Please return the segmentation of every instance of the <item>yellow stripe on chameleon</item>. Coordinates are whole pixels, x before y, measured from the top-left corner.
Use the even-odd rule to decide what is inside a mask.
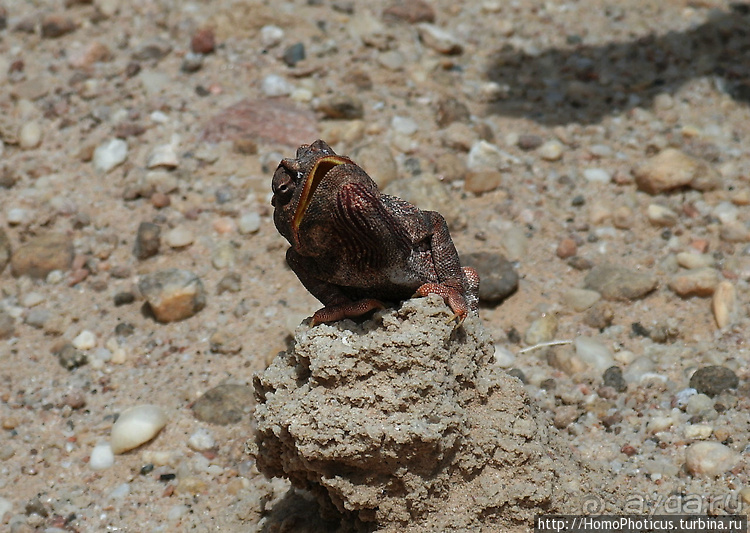
[[[348,158],[337,156],[328,156],[320,159],[312,170],[308,176],[301,194],[298,205],[293,218],[292,226],[295,231],[298,231],[299,227],[316,189],[327,173],[334,167],[338,165],[352,163]]]

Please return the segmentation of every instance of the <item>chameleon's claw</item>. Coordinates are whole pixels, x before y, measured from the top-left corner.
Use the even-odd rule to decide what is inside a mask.
[[[468,314],[468,308],[467,303],[463,295],[456,289],[447,284],[435,283],[426,283],[419,287],[417,291],[417,296],[426,296],[429,294],[436,294],[442,297],[453,313],[448,322],[457,321],[456,327],[460,327]]]

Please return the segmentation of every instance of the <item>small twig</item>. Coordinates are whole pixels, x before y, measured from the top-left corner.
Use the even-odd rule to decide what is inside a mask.
[[[556,340],[558,341],[553,341],[542,343],[537,344],[526,348],[519,351],[518,354],[522,354],[541,348],[555,346],[572,344],[574,342],[571,340]]]

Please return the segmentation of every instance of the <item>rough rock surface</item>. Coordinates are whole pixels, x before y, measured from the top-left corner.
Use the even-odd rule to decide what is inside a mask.
[[[493,347],[479,320],[470,316],[461,327],[455,330],[439,297],[408,300],[399,310],[390,310],[360,325],[349,321],[309,328],[306,324],[297,329],[293,348],[279,354],[269,368],[255,379],[258,431],[253,448],[259,470],[269,476],[289,478],[295,487],[315,494],[324,510],[332,504],[348,521],[376,523],[379,531],[440,531],[486,527],[507,531],[515,527],[528,528],[537,513],[562,512],[575,504],[573,477],[580,480],[581,466],[559,452],[556,434],[538,414],[519,380],[492,365]]]

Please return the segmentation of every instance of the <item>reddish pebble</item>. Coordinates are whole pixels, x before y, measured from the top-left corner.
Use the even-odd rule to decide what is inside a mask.
[[[709,242],[705,239],[694,239],[689,245],[696,250],[701,253],[706,253],[709,248]]]
[[[216,219],[213,223],[213,227],[218,233],[225,234],[233,232],[236,230],[236,226],[233,220],[225,217]]]
[[[151,197],[151,202],[154,207],[158,209],[165,208],[163,207],[168,207],[171,203],[170,197],[166,194],[159,192],[155,192]]]
[[[637,452],[637,451],[632,445],[626,444],[628,445],[624,445],[621,449],[621,453],[623,453],[629,457],[634,456]]]
[[[557,248],[556,253],[559,258],[564,259],[577,255],[577,246],[575,241],[571,238],[566,238],[561,240]]]
[[[193,36],[191,40],[191,50],[195,53],[204,54],[208,54],[213,52],[215,48],[215,36],[213,30],[209,28],[204,28],[197,31]]]
[[[213,83],[209,85],[208,90],[211,95],[218,95],[222,93],[223,89],[221,85],[217,83]]]

